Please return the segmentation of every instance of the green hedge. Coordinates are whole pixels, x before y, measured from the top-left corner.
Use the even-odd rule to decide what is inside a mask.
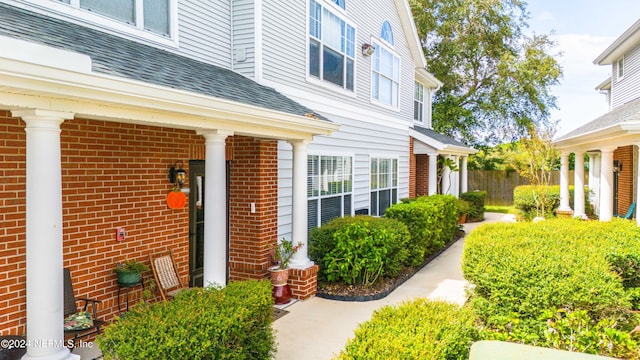
[[[275,342],[271,327],[273,310],[272,287],[269,281],[246,281],[231,283],[223,289],[209,288],[196,288],[187,290],[179,294],[173,301],[148,304],[141,303],[135,306],[123,317],[108,325],[97,339],[98,344],[106,359],[270,359],[275,352]]]
[[[410,235],[405,225],[397,220],[362,215],[353,217],[336,218],[321,227],[311,230],[309,238],[309,257],[320,265],[319,278],[332,282],[342,281],[348,284],[358,284],[371,285],[380,277],[394,277],[398,275],[407,262],[409,254],[408,246]]]
[[[424,299],[419,299],[394,307],[387,306],[376,311],[370,320],[360,325],[355,333],[355,338],[348,343],[337,359],[431,359],[435,360],[450,359],[467,359],[470,346],[477,338],[477,331],[475,327],[473,314],[469,311],[454,304]]]
[[[519,186],[514,189],[514,206],[518,211],[520,220],[530,221],[538,215],[536,209],[536,203],[534,195],[546,191],[547,193],[547,213],[539,215],[548,218],[555,217],[560,204],[560,186],[558,185],[544,187],[540,186],[522,185],[524,186]],[[588,215],[591,211],[589,204],[588,190],[585,188],[585,209]],[[569,186],[570,204],[574,204],[574,186]]]
[[[476,222],[484,220],[485,207],[486,191],[473,191],[471,192],[467,192],[460,194],[460,199],[467,201],[471,204],[471,208],[467,217],[467,222]]]
[[[608,223],[570,219],[552,219],[537,223],[489,224],[479,227],[466,238],[463,259],[463,271],[466,279],[475,285],[470,302],[484,330],[481,335],[486,338],[514,341],[625,358],[637,358],[639,348],[628,332],[638,323],[631,311],[631,290],[626,290],[618,273],[630,273],[631,285],[635,284],[635,257],[632,266],[619,265],[629,256],[617,257],[613,254],[637,254],[640,248],[640,231],[635,223],[616,219]]]
[[[395,219],[404,223],[407,227],[411,236],[410,247],[409,265],[414,266],[418,266],[422,264],[429,255],[442,248],[444,245],[452,240],[456,230],[457,213],[456,210],[456,198],[451,195],[432,195],[418,198],[393,205],[386,210],[385,217]]]

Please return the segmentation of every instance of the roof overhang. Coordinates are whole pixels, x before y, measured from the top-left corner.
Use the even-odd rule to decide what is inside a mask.
[[[640,142],[640,118],[638,118],[596,130],[573,137],[560,139],[554,142],[555,147],[561,151],[584,151],[595,150],[603,148],[624,146],[632,144],[636,144]]]
[[[638,20],[619,37],[593,61],[594,64],[601,65],[605,65],[612,64],[629,51],[640,43],[640,20]]]
[[[611,77],[610,77],[606,79],[599,84],[597,86],[595,89],[600,91],[601,90],[611,90]]]
[[[444,84],[424,68],[416,68],[415,71],[416,80],[424,85],[434,89],[438,89]]]
[[[409,129],[409,135],[415,139],[428,147],[432,149],[432,151],[422,151],[418,153],[440,154],[453,155],[468,155],[477,153],[478,151],[472,148],[444,143],[430,137],[419,132],[414,129]]]
[[[328,135],[339,128],[338,124],[315,118],[286,113],[201,94],[93,72],[86,56],[36,44],[36,52],[31,51],[16,55],[11,52],[0,53],[0,109],[11,110],[34,108],[75,113],[75,117],[195,130],[199,132],[214,130],[225,130],[239,135],[288,140],[312,140],[314,135]],[[78,60],[79,68],[69,67],[69,61],[59,61],[59,59]],[[55,62],[46,59],[58,58]]]

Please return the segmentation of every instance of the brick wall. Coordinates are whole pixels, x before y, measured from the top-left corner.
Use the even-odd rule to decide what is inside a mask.
[[[424,154],[416,155],[416,166],[417,170],[416,175],[416,196],[428,195],[429,177],[429,159],[428,155]]]
[[[176,160],[182,160],[187,171],[188,161],[204,154],[204,140],[191,131],[98,121],[76,119],[65,121],[61,127],[64,267],[70,267],[76,295],[102,300],[100,317],[110,320],[117,311],[117,282],[113,269],[116,262],[135,258],[148,264],[147,255],[170,247],[174,252],[179,272],[186,283],[188,279],[188,206],[180,210],[170,210],[166,205],[166,195],[172,188],[166,177],[168,169]],[[23,122],[0,110],[0,175],[7,180],[0,182],[0,295],[0,334],[23,334],[25,330],[25,281],[25,135]],[[127,233],[126,241],[116,242],[115,237],[116,227],[124,227]],[[130,301],[135,302],[141,291],[132,291]]]
[[[233,155],[230,168],[229,232],[230,236],[230,280],[236,280],[250,278],[258,279],[266,277],[269,264],[269,252],[275,244],[277,239],[277,181],[278,177],[277,168],[277,141],[262,141],[247,137],[235,136],[233,140]],[[250,213],[251,203],[255,203],[255,213]]]
[[[408,198],[416,198],[416,190],[417,184],[416,175],[417,171],[416,154],[414,154],[414,138],[410,136],[409,141],[409,181]]]
[[[615,150],[614,155],[614,161],[617,160],[622,164],[622,171],[619,172],[618,177],[618,191],[617,212],[622,215],[626,214],[630,205],[634,201],[633,190],[633,146],[624,146],[626,147],[621,147]]]

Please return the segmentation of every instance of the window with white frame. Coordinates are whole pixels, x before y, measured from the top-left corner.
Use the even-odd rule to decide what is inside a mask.
[[[350,91],[354,91],[355,61],[355,28],[335,13],[317,1],[311,0],[309,7],[309,48],[308,59],[309,75],[341,87]],[[344,7],[344,2],[335,1],[339,6]]]
[[[334,3],[338,6],[343,9],[345,9],[345,0],[333,0]]]
[[[170,20],[171,16],[170,7],[170,0],[67,0],[58,0],[56,1],[68,4],[72,7],[81,9],[110,18],[114,20],[132,25],[138,28],[146,30],[164,36],[170,36]]]
[[[387,208],[396,203],[398,195],[398,159],[382,158],[374,158],[371,159],[370,182],[371,182],[370,203],[371,209],[369,214],[376,216],[383,216]]]
[[[424,86],[417,82],[415,82],[414,99],[414,121],[422,124],[424,121]]]
[[[374,42],[375,51],[372,57],[372,91],[371,96],[374,101],[397,109],[399,102],[400,63],[400,57],[393,52],[390,47],[393,46],[393,35],[391,27],[389,23],[385,21],[382,27],[380,36],[381,42]]]
[[[624,76],[624,56],[622,56],[617,62],[617,80],[621,80]]]
[[[353,185],[352,166],[352,157],[348,156],[337,156],[309,155],[308,158],[307,180],[308,184],[308,230],[321,226],[333,218],[352,215]]]

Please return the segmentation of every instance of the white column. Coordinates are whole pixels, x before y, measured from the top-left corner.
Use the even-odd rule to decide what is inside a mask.
[[[568,161],[569,153],[565,152],[561,152],[561,162],[560,185],[560,193],[561,198],[560,201],[560,205],[557,211],[562,211],[569,212],[572,210],[570,206],[569,180],[569,166]]]
[[[589,181],[588,179],[590,200],[593,207],[595,215],[599,215],[600,203],[600,152],[589,152]]]
[[[308,212],[307,201],[307,153],[308,141],[291,141],[293,149],[293,158],[292,211],[292,239],[294,244],[301,243],[303,244],[302,248],[293,255],[290,262],[291,268],[304,269],[313,265],[313,263],[308,257],[307,237],[308,233],[308,221],[307,216]]]
[[[428,195],[432,195],[437,194],[437,162],[438,154],[429,154],[428,157],[429,164],[428,181]]]
[[[468,191],[468,183],[467,162],[467,156],[462,156],[461,158],[460,171],[460,193],[464,193]]]
[[[205,192],[204,233],[204,251],[203,282],[205,286],[212,285],[226,286],[228,265],[227,262],[227,201],[226,190],[227,186],[226,171],[226,138],[234,133],[220,130],[203,133],[206,148],[205,167]]]
[[[442,182],[441,184],[442,194],[451,194],[451,170],[448,166],[444,165],[443,164],[442,171]],[[448,155],[444,157],[445,161],[452,158]]]
[[[636,158],[637,158],[636,169],[637,173],[636,182],[636,209],[635,211],[636,221],[639,227],[640,225],[640,210],[638,210],[638,206],[640,206],[640,152],[640,144],[639,142],[636,146],[638,150]]]
[[[613,214],[613,152],[615,151],[615,147],[605,148],[601,149],[601,154],[600,197],[600,210],[599,219],[604,222],[612,220]]]
[[[62,198],[60,126],[65,119],[73,119],[74,113],[58,112],[43,110],[23,110],[12,112],[12,116],[21,117],[26,124],[26,265],[27,354],[22,359],[79,359],[78,355],[72,355],[64,345],[63,318],[63,249]]]
[[[585,196],[584,191],[584,152],[577,151],[575,154],[575,162],[574,185],[574,217],[581,217],[586,216],[585,209],[585,204],[584,200]]]

